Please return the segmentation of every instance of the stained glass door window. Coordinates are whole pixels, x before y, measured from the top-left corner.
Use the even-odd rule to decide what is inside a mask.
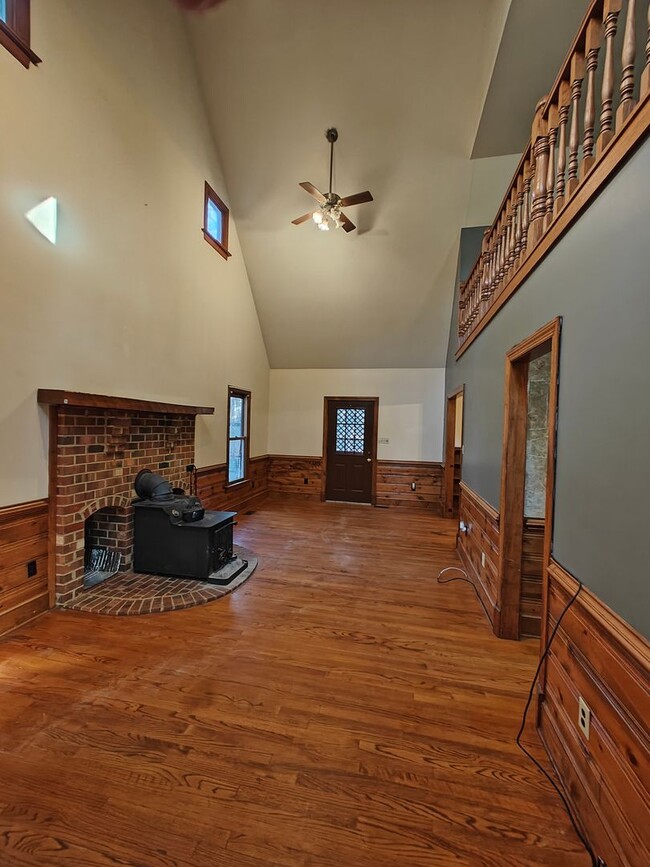
[[[363,453],[365,446],[365,416],[366,410],[362,408],[336,408],[336,432],[335,445],[337,453]]]

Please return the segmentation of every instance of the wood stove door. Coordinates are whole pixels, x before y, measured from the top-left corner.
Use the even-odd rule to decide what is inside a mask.
[[[345,502],[374,503],[376,460],[378,398],[325,398],[325,499]]]

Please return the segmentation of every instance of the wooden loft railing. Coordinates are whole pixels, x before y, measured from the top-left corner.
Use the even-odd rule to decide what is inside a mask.
[[[650,124],[650,0],[593,0],[549,95],[538,102],[532,126],[531,137],[492,226],[484,234],[481,253],[467,281],[460,286],[457,358],[463,353],[641,141],[646,137]],[[614,40],[620,27],[619,41]]]

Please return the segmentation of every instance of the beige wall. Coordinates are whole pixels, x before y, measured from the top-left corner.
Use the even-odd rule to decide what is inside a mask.
[[[183,19],[171,3],[155,0],[105,2],[81,0],[33,0],[33,47],[43,59],[41,67],[27,70],[0,48],[0,261],[2,265],[0,312],[0,505],[41,497],[47,493],[47,415],[36,406],[37,387],[61,388],[215,406],[217,415],[197,419],[197,462],[202,466],[225,458],[226,387],[230,384],[253,390],[252,454],[267,452],[268,362],[235,226],[231,223],[231,258],[227,263],[202,239],[203,184],[206,179],[229,201],[197,86]],[[60,202],[60,242],[54,248],[25,221],[23,213],[51,194]]]
[[[379,397],[379,438],[389,438],[389,444],[378,443],[378,459],[437,461],[442,460],[442,445],[444,394],[444,369],[285,369],[271,371],[271,409],[269,425],[269,452],[273,454],[300,455],[321,455],[323,432],[323,400],[325,396]]]
[[[498,209],[506,193],[521,158],[521,154],[512,154],[503,156],[475,159],[470,162],[471,172],[471,180],[469,198],[465,218],[463,225],[467,227],[491,225],[496,217]]]

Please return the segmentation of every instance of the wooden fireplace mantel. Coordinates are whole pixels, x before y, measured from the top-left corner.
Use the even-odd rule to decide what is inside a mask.
[[[204,415],[214,414],[214,407],[206,407],[175,404],[113,396],[100,395],[52,389],[38,389],[37,398],[39,403],[55,406],[65,406],[114,410],[140,411],[158,413],[169,415]]]

